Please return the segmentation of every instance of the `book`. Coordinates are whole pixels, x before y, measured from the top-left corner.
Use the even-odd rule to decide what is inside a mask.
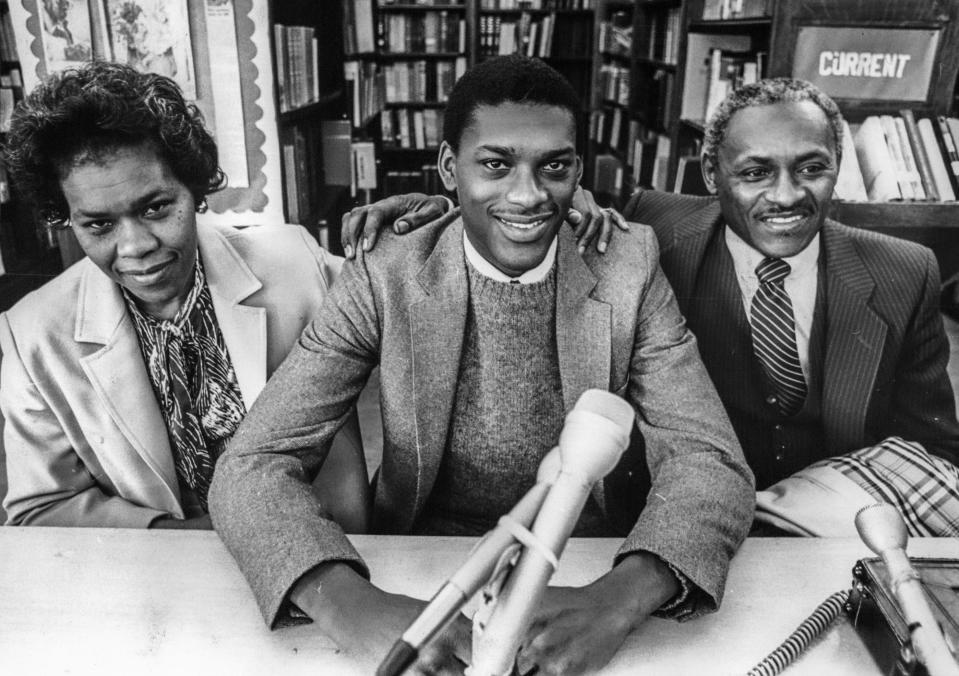
[[[892,159],[896,179],[901,197],[908,200],[916,198],[912,186],[912,182],[905,164],[902,148],[894,119],[891,115],[880,115],[879,120],[883,133],[886,146]]]
[[[917,162],[914,156],[911,143],[906,130],[904,120],[900,117],[892,117],[899,140],[899,146],[902,154],[908,180],[915,200],[926,200],[927,196],[924,185],[920,176],[917,166]]]
[[[835,198],[848,201],[868,201],[868,196],[858,158],[851,130],[847,122],[843,120],[842,155],[837,182],[834,190]]]
[[[933,176],[931,165],[920,135],[912,109],[901,109],[900,113],[916,165],[927,199],[939,202],[940,198]]]
[[[937,140],[932,120],[924,118],[917,121],[917,128],[928,158],[931,172],[940,201],[955,201],[956,195],[949,178],[949,171],[946,166],[945,160]]]
[[[854,135],[853,140],[863,179],[869,200],[878,202],[902,199],[897,179],[897,171],[885,139],[885,135],[879,117],[869,116],[864,121]]]
[[[936,123],[937,139],[940,143],[943,154],[950,177],[954,192],[959,196],[959,149],[948,127],[946,116],[936,116]]]

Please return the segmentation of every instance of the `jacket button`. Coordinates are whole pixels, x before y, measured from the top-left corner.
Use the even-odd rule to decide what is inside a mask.
[[[783,428],[781,424],[775,424],[773,427],[774,430],[778,432],[781,431],[782,431]]]
[[[766,403],[771,405],[775,405],[777,403],[778,399],[775,395],[771,395],[766,398]]]
[[[778,453],[774,455],[776,461],[782,461],[784,456],[783,455],[782,453]]]

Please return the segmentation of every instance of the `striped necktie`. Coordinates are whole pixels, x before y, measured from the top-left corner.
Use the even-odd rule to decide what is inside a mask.
[[[784,281],[791,269],[788,263],[780,259],[766,258],[757,266],[756,271],[760,284],[751,304],[750,319],[754,352],[759,359],[776,395],[776,403],[782,415],[791,416],[800,410],[806,397],[806,384],[799,359],[795,334],[795,323],[791,300],[785,290]]]

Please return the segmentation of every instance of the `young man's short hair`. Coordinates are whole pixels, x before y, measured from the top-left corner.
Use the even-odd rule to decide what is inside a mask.
[[[496,106],[505,103],[518,103],[562,107],[570,112],[575,131],[578,125],[581,108],[580,99],[571,85],[560,73],[539,59],[520,55],[510,55],[491,58],[471,68],[456,82],[449,96],[444,116],[443,138],[456,153],[464,130],[472,121],[473,113],[480,105]]]

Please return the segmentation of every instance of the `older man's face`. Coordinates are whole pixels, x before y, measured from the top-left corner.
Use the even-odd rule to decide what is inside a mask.
[[[825,113],[812,101],[803,101],[749,107],[735,112],[728,123],[726,137],[718,150],[718,160],[715,164],[704,158],[704,173],[707,185],[719,198],[726,224],[757,250],[769,257],[782,258],[796,255],[810,243],[822,226],[837,179],[839,165],[834,137]]]

